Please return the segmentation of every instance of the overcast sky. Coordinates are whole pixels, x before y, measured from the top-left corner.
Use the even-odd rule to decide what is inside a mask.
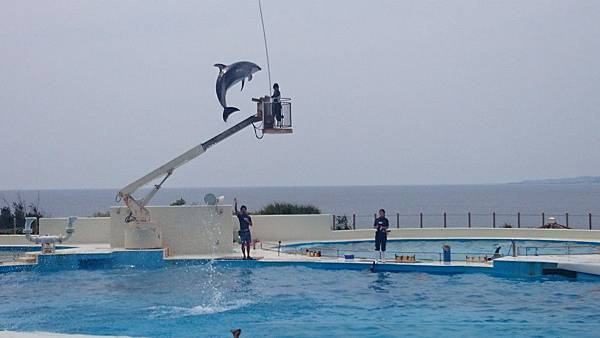
[[[251,127],[209,150],[206,154],[179,169],[165,186],[176,187],[229,186],[493,183],[528,179],[600,174],[600,1],[263,1],[273,79],[280,83],[282,94],[293,98],[294,134],[255,139]],[[5,1],[0,2],[0,189],[91,188],[119,188],[255,112],[250,97],[267,94],[268,80],[257,1]],[[250,60],[264,67],[240,93],[239,85],[229,91],[228,103],[243,109],[224,124],[214,88],[217,72],[214,63],[228,63]]]

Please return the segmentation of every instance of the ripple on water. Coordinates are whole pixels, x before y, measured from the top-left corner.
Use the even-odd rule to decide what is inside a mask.
[[[239,309],[255,303],[249,300],[240,300],[225,302],[221,304],[204,304],[191,307],[172,306],[162,305],[149,307],[148,309],[150,313],[149,317],[152,319],[160,319],[167,318],[171,319],[176,318],[192,316],[199,316],[222,313]]]

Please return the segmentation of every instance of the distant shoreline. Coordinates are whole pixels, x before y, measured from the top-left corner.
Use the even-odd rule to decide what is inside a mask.
[[[583,177],[548,179],[532,179],[513,182],[479,183],[459,183],[437,184],[388,184],[390,185],[375,184],[371,185],[367,184],[343,185],[318,185],[262,186],[167,186],[162,188],[162,190],[201,189],[215,190],[222,189],[276,189],[299,188],[309,189],[320,188],[374,188],[381,187],[385,188],[396,187],[452,187],[475,186],[492,186],[515,185],[540,184],[573,185],[600,184],[600,176],[581,176]],[[93,187],[91,188],[42,188],[36,189],[32,188],[12,189],[0,189],[0,193],[29,193],[57,191],[114,191],[115,195],[120,188],[105,188]],[[147,186],[140,189],[140,191],[150,190],[151,186]]]
[[[600,176],[579,176],[581,177],[566,178],[544,179],[537,179],[525,180],[518,182],[513,182],[508,184],[555,184],[559,185],[564,184],[562,185],[571,184],[600,184]]]

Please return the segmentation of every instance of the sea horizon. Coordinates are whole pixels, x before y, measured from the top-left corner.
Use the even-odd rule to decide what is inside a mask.
[[[235,187],[163,187],[149,205],[167,205],[182,197],[189,204],[203,204],[203,197],[209,193],[225,197],[225,204],[232,204],[234,196],[250,210],[255,212],[271,202],[284,202],[315,205],[322,213],[351,216],[355,215],[361,227],[367,226],[373,214],[380,208],[386,209],[391,218],[399,218],[399,226],[419,226],[419,214],[424,213],[424,226],[442,226],[442,216],[445,212],[448,227],[467,225],[467,216],[470,212],[473,226],[492,226],[492,214],[497,213],[496,225],[508,224],[517,225],[519,213],[521,223],[525,226],[541,225],[541,215],[558,217],[559,222],[566,223],[567,213],[571,225],[580,228],[588,227],[589,214],[600,215],[600,184],[545,184],[541,183],[523,184],[500,183],[496,184],[379,185],[325,186],[257,186]],[[6,205],[21,197],[27,204],[36,203],[47,217],[62,217],[74,215],[84,217],[107,212],[111,206],[122,205],[114,200],[118,189],[105,188],[79,189],[0,190],[0,203]],[[140,189],[135,196],[140,197],[150,188]]]

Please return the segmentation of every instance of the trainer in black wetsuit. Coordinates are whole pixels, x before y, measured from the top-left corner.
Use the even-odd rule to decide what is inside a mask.
[[[235,212],[238,218],[240,226],[239,234],[242,251],[243,255],[243,259],[251,259],[250,252],[251,237],[250,226],[252,226],[252,221],[251,217],[247,213],[247,209],[245,205],[242,205],[238,213],[237,198],[234,198],[234,202]]]
[[[277,122],[277,126],[281,127],[283,117],[281,112],[282,108],[281,103],[281,94],[280,92],[278,83],[273,84],[273,94],[271,97],[273,104],[273,115]]]
[[[380,252],[380,259],[382,258],[383,254],[386,250],[387,234],[389,226],[389,222],[385,215],[385,210],[380,208],[379,213],[379,217],[375,219],[373,227],[376,229],[375,238],[375,250]]]

